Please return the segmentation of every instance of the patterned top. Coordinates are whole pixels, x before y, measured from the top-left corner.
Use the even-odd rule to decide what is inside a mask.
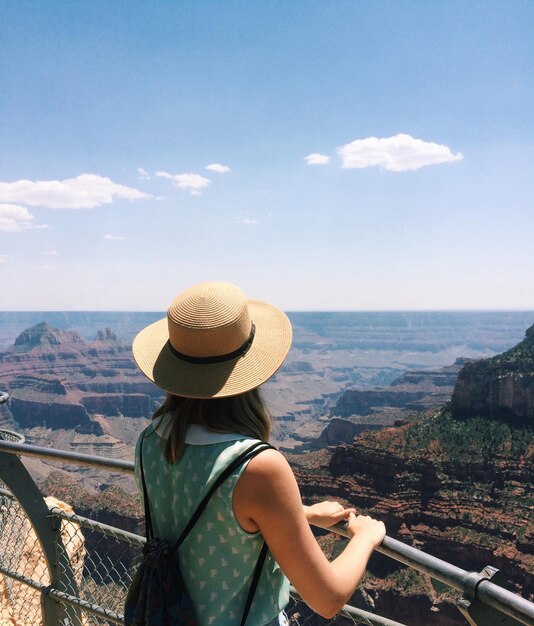
[[[246,467],[246,463],[231,474],[213,495],[206,509],[180,548],[179,557],[182,575],[195,607],[199,626],[226,626],[240,624],[254,569],[263,541],[260,533],[249,533],[242,529],[234,515],[232,501],[234,487]],[[162,443],[171,415],[166,415],[151,424],[142,434],[146,434],[143,444],[143,463],[155,537],[167,540],[171,545],[175,542],[209,488],[230,462],[256,441],[245,435],[239,434],[214,433],[199,425],[191,425],[188,430],[184,455],[178,462],[171,464],[166,461]],[[288,604],[290,584],[268,551],[247,621],[247,626],[263,626],[271,620]],[[139,438],[135,452],[137,484],[141,492],[141,482],[139,468]]]

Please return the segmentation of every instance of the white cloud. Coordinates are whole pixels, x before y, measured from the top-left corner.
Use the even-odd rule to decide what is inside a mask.
[[[104,235],[104,239],[108,240],[121,241],[125,240],[127,238],[126,237],[118,235],[106,234]]]
[[[54,250],[49,250],[51,251],[46,251],[43,253],[47,256],[58,256],[59,253],[58,252]]]
[[[213,171],[220,173],[226,173],[231,172],[231,168],[228,166],[217,163],[213,163],[206,166],[205,169]]]
[[[34,216],[25,207],[14,204],[0,204],[0,231],[9,232],[18,232],[34,228],[47,228],[45,224],[39,225],[34,224]]]
[[[4,255],[0,255],[0,264],[7,263],[8,257]]]
[[[149,174],[144,168],[140,167],[138,167],[137,170],[139,177],[140,180],[150,180],[151,178]]]
[[[198,174],[193,173],[175,174],[174,175],[163,171],[156,172],[156,176],[166,178],[172,181],[174,185],[183,190],[189,190],[192,195],[200,195],[202,190],[210,185],[212,181]]]
[[[332,157],[318,153],[312,153],[304,157],[308,165],[321,165],[329,163]]]
[[[342,158],[342,168],[355,169],[378,166],[390,171],[398,171],[416,170],[425,166],[464,159],[461,153],[453,154],[447,146],[414,138],[406,134],[399,134],[388,138],[380,138],[372,137],[353,141],[338,148],[337,151]]]
[[[258,223],[258,219],[252,218],[248,212],[240,212],[242,213],[238,213],[232,214],[232,215],[236,221],[241,222],[239,223],[250,225]]]
[[[24,207],[19,205],[11,204],[0,204],[0,216],[4,218],[8,218],[16,220],[26,220],[30,221],[34,219],[34,216]]]
[[[32,206],[40,206],[55,209],[78,209],[91,208],[111,203],[116,199],[122,199],[133,200],[150,198],[150,195],[133,188],[114,183],[109,178],[93,174],[83,174],[74,178],[59,180],[40,181],[20,180],[10,183],[0,182],[0,202],[20,202]]]

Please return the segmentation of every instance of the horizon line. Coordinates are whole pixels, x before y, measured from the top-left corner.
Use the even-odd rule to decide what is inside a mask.
[[[304,309],[282,309],[286,314],[301,313],[330,313],[334,314],[347,313],[534,313],[534,307],[532,308],[452,308],[448,309],[442,308],[416,309]],[[4,313],[29,313],[33,314],[42,313],[58,313],[62,314],[69,313],[124,313],[157,314],[166,315],[165,310],[122,309],[24,309],[0,309],[0,315]]]

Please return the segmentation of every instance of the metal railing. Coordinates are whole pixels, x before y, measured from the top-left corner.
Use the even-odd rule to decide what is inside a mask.
[[[14,440],[13,433],[0,437],[0,478],[7,486],[0,485],[0,572],[0,598],[9,598],[19,624],[36,624],[42,622],[44,626],[72,626],[98,624],[122,624],[122,608],[126,591],[141,558],[141,548],[145,540],[140,535],[81,516],[58,502],[44,501],[33,480],[18,457],[22,455],[133,475],[134,467],[130,462],[28,445]],[[458,605],[467,621],[474,626],[484,626],[524,624],[534,626],[534,604],[503,588],[499,572],[489,566],[480,573],[466,571],[387,536],[378,551],[461,592]],[[292,590],[288,612],[291,624],[314,626],[320,624],[365,624],[369,626],[404,626],[397,622],[348,605],[334,620],[325,620],[312,612]],[[345,529],[341,525],[331,530],[345,536]],[[5,609],[0,606],[0,624],[9,617],[2,614]]]

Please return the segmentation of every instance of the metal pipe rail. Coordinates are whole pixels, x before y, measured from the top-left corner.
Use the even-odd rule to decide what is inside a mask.
[[[133,474],[134,470],[134,466],[133,462],[79,453],[75,453],[58,449],[41,447],[32,445],[0,440],[0,450],[12,454],[51,460],[62,461],[66,463],[107,470],[111,472],[115,472],[129,474]]]
[[[474,572],[469,572],[390,537],[386,536],[383,542],[376,550],[381,553],[448,585],[449,586],[490,606],[520,622],[529,626],[534,626],[534,604],[514,593],[492,582],[488,576]],[[347,531],[343,523],[329,529],[348,538]]]
[[[527,626],[534,626],[534,604],[514,593],[492,582],[490,576],[483,573],[469,572],[387,536],[377,551],[410,567],[428,575],[461,592],[468,598],[476,599]],[[117,472],[129,474],[134,473],[134,464],[130,462],[36,446],[0,440],[0,451],[16,455],[44,458]],[[348,534],[342,523],[328,529],[347,538]]]

